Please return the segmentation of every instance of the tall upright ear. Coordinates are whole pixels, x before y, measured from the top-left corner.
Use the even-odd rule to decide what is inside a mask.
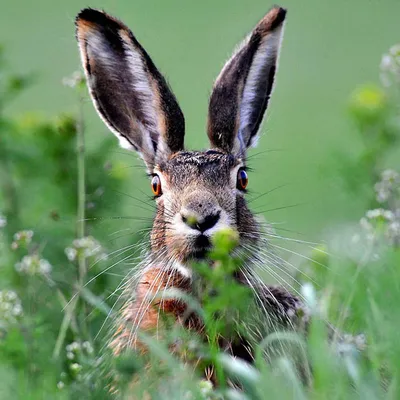
[[[184,141],[184,118],[176,99],[163,77],[157,69],[149,56],[130,31],[123,23],[101,11],[92,9],[83,9],[76,18],[76,35],[79,45],[82,62],[93,102],[100,116],[108,127],[119,139],[122,147],[134,149],[140,153],[150,170],[158,158],[183,149]]]
[[[209,104],[208,135],[212,146],[227,152],[242,153],[255,142],[272,91],[286,10],[279,7],[273,7],[258,24],[252,32],[244,41],[223,68],[214,85]]]

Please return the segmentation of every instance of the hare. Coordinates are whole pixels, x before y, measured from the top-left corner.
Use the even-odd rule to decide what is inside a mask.
[[[128,289],[128,299],[121,312],[121,318],[111,345],[116,354],[138,344],[137,329],[149,331],[156,328],[160,307],[182,324],[191,329],[200,329],[201,322],[194,317],[184,321],[186,307],[181,300],[166,299],[143,306],[168,286],[191,292],[192,283],[191,260],[207,258],[212,235],[227,227],[236,230],[239,236],[239,247],[251,246],[253,250],[265,244],[261,239],[261,226],[246,204],[246,187],[248,183],[246,168],[246,151],[256,143],[261,124],[272,92],[286,12],[284,8],[274,7],[264,17],[226,63],[215,82],[209,103],[207,131],[211,149],[204,151],[188,151],[184,149],[185,120],[174,94],[148,54],[128,28],[118,20],[101,11],[90,9],[81,10],[76,19],[76,35],[91,97],[98,114],[107,126],[118,138],[122,147],[138,152],[146,165],[157,208],[150,238],[151,250],[142,267],[136,286]],[[247,268],[235,276],[239,283],[250,286],[255,291],[258,307],[265,312],[265,318],[283,326],[291,328],[299,325],[304,306],[301,300],[282,287],[268,286],[256,278],[249,267],[258,255],[253,253],[247,261]],[[233,355],[251,362],[253,352],[244,341],[225,347]]]

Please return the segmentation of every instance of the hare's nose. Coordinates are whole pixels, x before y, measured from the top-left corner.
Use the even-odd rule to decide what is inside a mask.
[[[219,211],[215,213],[208,215],[199,219],[195,216],[193,215],[189,215],[181,214],[182,216],[182,221],[186,224],[193,229],[195,229],[203,233],[209,229],[216,225],[220,218],[220,213]]]

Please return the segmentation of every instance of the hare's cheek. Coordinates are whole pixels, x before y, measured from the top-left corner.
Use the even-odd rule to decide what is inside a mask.
[[[172,232],[168,232],[166,236],[166,240],[165,240],[167,252],[169,259],[174,260],[174,262],[178,262],[183,263],[186,261],[192,250],[192,246],[190,241],[188,241],[185,237],[177,235]]]
[[[164,213],[166,221],[171,222],[177,214],[178,214],[181,207],[181,202],[179,196],[173,196],[168,192],[164,192],[163,196],[158,200],[162,201]]]
[[[176,233],[171,230],[167,230],[165,238],[165,242],[168,249],[184,251],[188,245],[186,240],[185,237],[177,235]]]

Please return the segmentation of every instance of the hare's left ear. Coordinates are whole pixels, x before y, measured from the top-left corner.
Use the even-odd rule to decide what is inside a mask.
[[[91,96],[94,104],[100,116],[108,127],[119,139],[122,146],[135,150],[141,155],[150,172],[160,158],[168,157],[172,153],[182,150],[184,142],[184,118],[176,99],[162,76],[147,53],[127,27],[120,21],[101,11],[92,9],[83,9],[76,18],[76,34]]]
[[[212,146],[227,152],[243,154],[247,148],[254,143],[262,121],[272,91],[286,10],[282,8],[276,7],[268,12],[223,68],[214,85],[209,104],[208,135]]]

